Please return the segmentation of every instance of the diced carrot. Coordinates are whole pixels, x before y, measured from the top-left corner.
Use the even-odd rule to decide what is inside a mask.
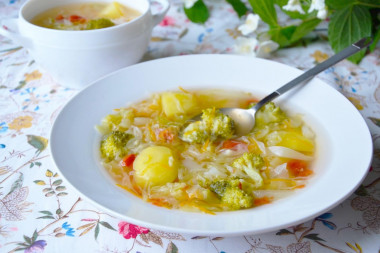
[[[208,150],[207,149],[210,143],[210,141],[208,138],[205,143],[203,145],[201,149],[203,153],[204,152]]]
[[[273,197],[264,196],[264,197],[259,198],[255,198],[254,201],[254,206],[258,206],[268,204],[272,202],[273,201]]]
[[[313,172],[313,171],[308,168],[308,164],[306,162],[299,160],[292,160],[287,163],[287,168],[292,177],[306,177],[314,173]]]
[[[136,155],[134,154],[130,154],[126,156],[121,160],[120,165],[124,167],[130,167],[132,166],[134,161],[136,157]]]
[[[232,150],[236,148],[237,148],[238,145],[242,145],[246,146],[248,145],[244,142],[235,140],[228,139],[230,140],[225,140],[222,145],[222,149],[232,149]]]
[[[161,199],[151,199],[148,201],[154,205],[161,207],[169,208],[169,206],[167,202],[165,200]]]
[[[64,16],[60,14],[54,19],[59,20],[63,20],[64,18]]]
[[[165,140],[167,142],[172,142],[174,139],[174,135],[170,130],[166,128],[166,129],[161,130],[159,133],[159,138]]]
[[[140,199],[141,197],[141,195],[140,195],[136,192],[132,190],[126,186],[118,184],[116,184],[117,186],[127,191],[135,196],[139,197]]]
[[[85,20],[84,18],[78,15],[71,15],[69,18],[70,22],[74,22],[72,23],[77,22],[84,22],[81,20]]]

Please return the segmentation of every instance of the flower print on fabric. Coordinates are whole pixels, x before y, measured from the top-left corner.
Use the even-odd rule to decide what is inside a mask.
[[[68,222],[66,222],[62,224],[62,228],[66,230],[66,236],[69,236],[74,237],[75,230],[72,228],[71,227],[70,223],[69,225]]]
[[[168,26],[174,26],[176,22],[175,18],[174,18],[170,16],[165,16],[163,20],[159,23],[159,26],[165,27]]]
[[[39,241],[35,241],[32,245],[27,248],[26,248],[24,252],[27,253],[38,253],[43,252],[45,247],[47,244],[45,240],[37,240]]]
[[[135,238],[140,234],[145,234],[149,233],[150,230],[146,228],[135,225],[122,221],[118,224],[119,229],[119,233],[126,239]]]
[[[31,116],[20,116],[15,119],[10,123],[8,124],[9,128],[10,129],[19,131],[20,130],[24,128],[28,128],[32,127],[32,123],[33,119]]]
[[[1,122],[0,125],[0,133],[4,133],[8,130],[8,126],[7,126],[6,122]]]

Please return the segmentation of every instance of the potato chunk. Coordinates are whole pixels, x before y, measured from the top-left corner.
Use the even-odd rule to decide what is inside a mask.
[[[302,135],[298,133],[294,132],[280,131],[275,131],[271,133],[266,137],[267,145],[270,146],[282,146],[302,152],[313,152],[314,150],[314,145],[313,141],[308,139]]]
[[[167,183],[172,182],[176,179],[178,174],[178,170],[177,163],[170,148],[162,146],[152,146],[145,149],[138,154],[133,164],[133,168],[135,172],[134,179],[137,185],[144,188],[148,186],[156,186],[163,185]]]
[[[192,113],[196,107],[196,100],[194,96],[194,95],[186,93],[172,92],[166,92],[162,94],[161,99],[161,104],[164,112],[167,117],[172,118],[181,115]]]
[[[100,12],[99,16],[103,18],[116,19],[117,19],[123,16],[124,15],[123,10],[123,6],[117,2],[113,2],[109,4],[108,4],[105,9],[104,9]]]

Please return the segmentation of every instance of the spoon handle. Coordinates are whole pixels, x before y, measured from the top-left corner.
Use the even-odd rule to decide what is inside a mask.
[[[271,101],[280,95],[286,92],[299,84],[312,78],[324,70],[334,65],[340,61],[354,54],[370,45],[372,43],[372,39],[370,37],[366,37],[353,44],[334,55],[325,61],[317,65],[296,78],[292,80],[275,91],[264,98],[258,103],[254,106],[253,110],[259,110],[262,106]]]

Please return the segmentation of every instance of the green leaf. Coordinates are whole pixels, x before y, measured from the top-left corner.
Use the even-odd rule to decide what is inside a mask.
[[[23,248],[18,248],[13,251],[20,251],[28,249],[25,247],[21,247]]]
[[[40,167],[42,164],[41,162],[35,162],[35,166],[36,165]]]
[[[38,237],[38,233],[37,230],[35,230],[31,239],[32,239],[32,243],[34,243]]]
[[[249,0],[254,12],[259,15],[261,19],[271,27],[278,27],[277,16],[276,11],[274,5],[274,0]]]
[[[28,247],[29,245],[25,243],[18,243],[15,245],[21,246]]]
[[[170,242],[167,247],[166,252],[167,253],[178,253],[178,249],[176,245],[171,241]]]
[[[58,197],[65,196],[69,194],[65,192],[61,192],[57,194]]]
[[[33,168],[34,167],[34,163],[33,162],[30,164],[30,168]]]
[[[98,222],[95,228],[95,239],[96,241],[99,234],[99,224]]]
[[[104,221],[100,221],[99,223],[103,226],[111,230],[117,231],[109,224],[109,223]]]
[[[41,185],[46,185],[46,183],[42,180],[36,180],[32,182],[36,183],[34,184]]]
[[[46,192],[45,197],[50,197],[54,195],[56,193],[53,191],[47,193]]]
[[[204,239],[208,237],[206,236],[196,236],[191,238],[193,240],[195,240]]]
[[[317,18],[312,18],[314,19],[307,20],[303,22],[298,26],[296,28],[291,38],[290,43],[293,43],[297,41],[305,36],[314,30],[318,25],[321,21],[321,20]]]
[[[355,6],[348,7],[337,11],[332,15],[328,28],[328,34],[329,42],[332,48],[336,53],[340,51],[364,37],[370,37],[372,28],[371,17],[369,10],[367,8],[355,5]],[[348,58],[351,62],[357,63],[363,58],[365,54],[365,50],[361,50],[361,51],[352,56]]]
[[[48,215],[54,215],[49,211],[39,211],[40,213]]]
[[[268,32],[271,37],[272,40],[276,42],[281,46],[279,47],[286,47],[291,45],[301,39],[315,29],[315,27],[322,21],[316,18],[312,18],[314,19],[306,20],[303,22],[298,26],[294,26],[280,27],[272,29]]]
[[[367,190],[363,185],[360,185],[355,192],[356,195],[361,196],[368,196],[370,195]]]
[[[190,20],[195,23],[199,23],[203,24],[204,23],[208,20],[209,16],[209,11],[207,7],[204,3],[203,0],[198,0],[198,1],[194,3],[194,5],[190,8],[184,8],[184,11],[186,15],[189,19]]]
[[[62,182],[62,180],[60,179],[55,181],[52,183],[54,186],[59,186]]]
[[[23,173],[20,173],[19,177],[18,178],[12,185],[10,191],[7,195],[11,194],[14,191],[22,187],[24,178]]]
[[[287,26],[289,27],[284,27],[284,28],[280,30],[280,32],[289,42],[290,44],[291,38],[292,38],[294,33],[297,28],[296,26]]]
[[[331,9],[339,10],[347,7],[351,7],[353,5],[357,5],[369,7],[374,8],[380,8],[380,0],[326,0],[325,2],[327,6]]]
[[[239,17],[241,17],[246,14],[248,10],[245,4],[240,0],[226,0],[233,8],[235,10]]]
[[[44,192],[52,191],[54,189],[50,188],[44,188],[43,191]]]
[[[25,242],[29,244],[30,246],[31,242],[31,238],[29,238],[29,237],[24,235],[23,237],[24,237]]]
[[[292,26],[288,27],[279,27],[272,29],[269,30],[268,33],[271,37],[271,41],[272,40],[278,43],[280,47],[285,47],[289,45],[290,44],[289,40],[286,35],[289,35],[290,32],[295,30],[296,28],[295,26]]]
[[[56,211],[57,216],[58,215],[62,213],[62,211],[59,207]]]
[[[54,217],[52,216],[43,216],[41,217],[36,218],[38,219],[54,219]]]
[[[353,5],[356,1],[357,0],[326,0],[325,3],[328,7],[328,8],[337,10],[342,9],[349,6]]]
[[[377,29],[374,35],[372,44],[369,47],[370,52],[373,52],[374,51],[376,47],[378,42],[379,42],[380,38],[380,29]]]
[[[286,229],[281,229],[280,231],[275,234],[278,235],[284,235],[293,234],[293,233]]]
[[[62,191],[66,190],[66,187],[64,186],[58,186],[58,188],[57,186],[55,190],[58,191]]]
[[[325,240],[319,237],[318,238],[318,234],[314,234],[314,233],[312,234],[308,234],[303,237],[309,239],[316,241],[325,241]]]

